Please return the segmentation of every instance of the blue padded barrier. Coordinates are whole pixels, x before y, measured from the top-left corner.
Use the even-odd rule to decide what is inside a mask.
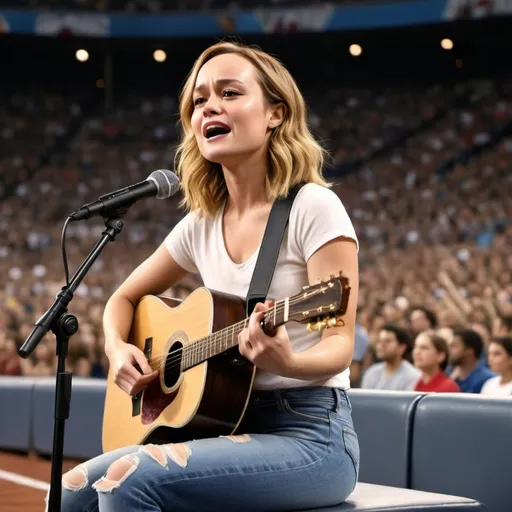
[[[359,480],[368,483],[404,488],[409,488],[410,454],[410,447],[415,409],[423,395],[412,392],[401,392],[353,389],[347,392],[351,403],[354,426],[359,438],[361,459]]]
[[[102,453],[101,436],[106,385],[106,380],[73,377],[73,386],[71,399],[70,416],[66,422],[65,429],[64,456],[72,458],[90,458]],[[53,439],[55,383],[55,378],[39,379],[34,386],[34,448],[38,453],[48,455],[52,453]]]
[[[512,399],[487,397],[476,395],[440,394],[426,396],[418,405],[415,417],[414,432],[412,447],[411,488],[420,490],[464,495],[481,501],[493,512],[510,512],[512,508],[511,474],[512,464]]]
[[[354,491],[345,503],[337,506],[304,511],[305,512],[421,512],[486,512],[485,506],[475,500],[453,496],[422,492],[406,489],[362,483],[358,483]]]
[[[33,398],[34,379],[24,377],[4,376],[0,376],[0,448],[4,449],[28,451],[31,444],[31,438]]]

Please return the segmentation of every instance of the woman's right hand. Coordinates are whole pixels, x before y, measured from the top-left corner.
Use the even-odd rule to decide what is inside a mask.
[[[134,395],[138,393],[143,389],[158,376],[159,372],[151,368],[145,355],[140,349],[133,345],[124,342],[120,342],[107,353],[112,371],[113,371],[114,382],[124,391],[130,395]],[[133,365],[138,364],[142,373]]]

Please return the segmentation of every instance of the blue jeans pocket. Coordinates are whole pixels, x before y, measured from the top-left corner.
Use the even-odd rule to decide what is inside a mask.
[[[320,406],[306,405],[298,406],[297,404],[291,405],[287,399],[283,399],[283,407],[286,412],[295,417],[309,420],[319,422],[329,423],[328,410],[323,408]]]

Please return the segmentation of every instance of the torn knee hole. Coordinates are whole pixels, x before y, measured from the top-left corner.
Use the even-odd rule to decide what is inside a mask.
[[[98,491],[109,492],[120,486],[120,484],[126,480],[137,468],[139,464],[139,458],[133,455],[125,455],[111,464],[105,476],[98,481],[94,483],[93,488]]]
[[[162,466],[166,468],[168,467],[167,456],[165,449],[161,446],[155,445],[146,445],[141,448],[140,451],[148,455]]]
[[[184,444],[169,444],[164,447],[169,458],[179,466],[184,468],[188,465],[188,461],[191,455],[191,450],[189,446]]]
[[[63,476],[62,483],[64,489],[72,490],[77,491],[83,489],[87,485],[88,481],[88,475],[86,467],[83,465],[79,465],[68,472]]]

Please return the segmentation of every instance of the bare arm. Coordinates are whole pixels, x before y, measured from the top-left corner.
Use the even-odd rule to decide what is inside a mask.
[[[328,328],[323,331],[321,341],[304,352],[295,353],[294,367],[288,377],[312,381],[325,380],[339,373],[349,367],[353,356],[357,302],[359,283],[357,249],[354,241],[340,237],[326,244],[316,251],[307,263],[309,284],[316,284],[320,278],[323,282],[329,279],[331,275],[339,275],[340,271],[349,279],[349,284],[351,288],[347,311],[343,319],[345,325]]]
[[[103,325],[105,336],[105,350],[107,355],[120,344],[126,342],[128,338],[133,318],[134,310],[137,304],[142,297],[149,294],[158,295],[189,274],[172,257],[163,242],[154,253],[134,270],[107,302],[103,317]]]

